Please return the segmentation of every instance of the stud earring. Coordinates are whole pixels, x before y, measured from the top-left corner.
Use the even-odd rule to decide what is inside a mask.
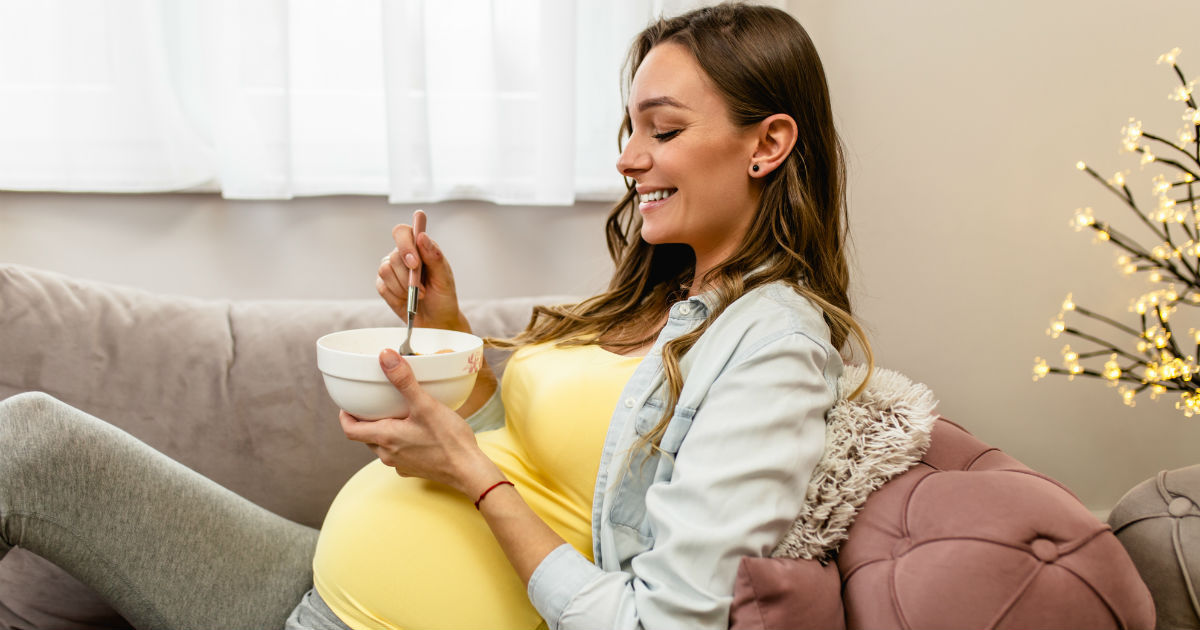
[[[760,168],[758,164],[754,164],[753,166],[752,164],[752,170],[753,172],[757,172],[761,169]]]

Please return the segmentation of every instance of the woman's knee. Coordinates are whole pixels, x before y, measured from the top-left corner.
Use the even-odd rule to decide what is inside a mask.
[[[44,420],[50,417],[59,415],[55,411],[68,406],[64,402],[44,392],[36,391],[16,394],[0,401],[0,432],[8,432],[46,425]]]
[[[80,428],[68,424],[74,414],[70,413],[73,409],[67,404],[44,392],[25,392],[0,400],[0,449],[11,454],[16,451],[35,452],[45,455],[44,448],[62,440],[65,431],[74,433],[73,429]],[[11,457],[1,459],[11,460]]]
[[[13,395],[0,401],[0,417],[6,417],[10,415],[29,415],[45,413],[56,406],[65,404],[56,398],[44,392],[36,391],[30,391]]]

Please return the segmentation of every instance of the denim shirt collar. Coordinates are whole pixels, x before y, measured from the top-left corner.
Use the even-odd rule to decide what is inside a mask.
[[[717,295],[715,290],[711,289],[676,303],[670,310],[670,316],[694,319],[703,319],[717,306]],[[743,280],[767,269],[768,264],[762,264],[744,275]],[[682,310],[684,312],[678,312],[680,305],[689,303],[693,305]]]
[[[715,306],[716,299],[715,292],[709,291],[675,303],[669,311],[669,317],[673,319],[694,320],[704,320]]]

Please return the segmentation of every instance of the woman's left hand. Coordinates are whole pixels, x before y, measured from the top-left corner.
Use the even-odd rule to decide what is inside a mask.
[[[387,349],[380,354],[380,366],[391,382],[409,401],[409,416],[401,418],[387,418],[375,421],[361,420],[343,410],[339,417],[344,433],[349,439],[367,444],[383,463],[393,468],[403,477],[419,477],[445,484],[471,497],[504,477],[497,467],[479,448],[473,431],[460,415],[432,397],[420,387],[409,365],[395,350]]]

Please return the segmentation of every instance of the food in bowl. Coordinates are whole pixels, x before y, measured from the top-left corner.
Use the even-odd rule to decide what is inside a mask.
[[[346,330],[327,334],[317,340],[317,363],[329,395],[340,408],[361,419],[369,420],[408,416],[408,402],[387,378],[379,364],[379,353],[386,348],[398,349],[406,334],[406,327],[385,327]],[[470,395],[483,360],[482,339],[469,333],[431,328],[413,328],[411,344],[417,355],[405,357],[422,388],[436,399],[453,409],[460,407]]]

